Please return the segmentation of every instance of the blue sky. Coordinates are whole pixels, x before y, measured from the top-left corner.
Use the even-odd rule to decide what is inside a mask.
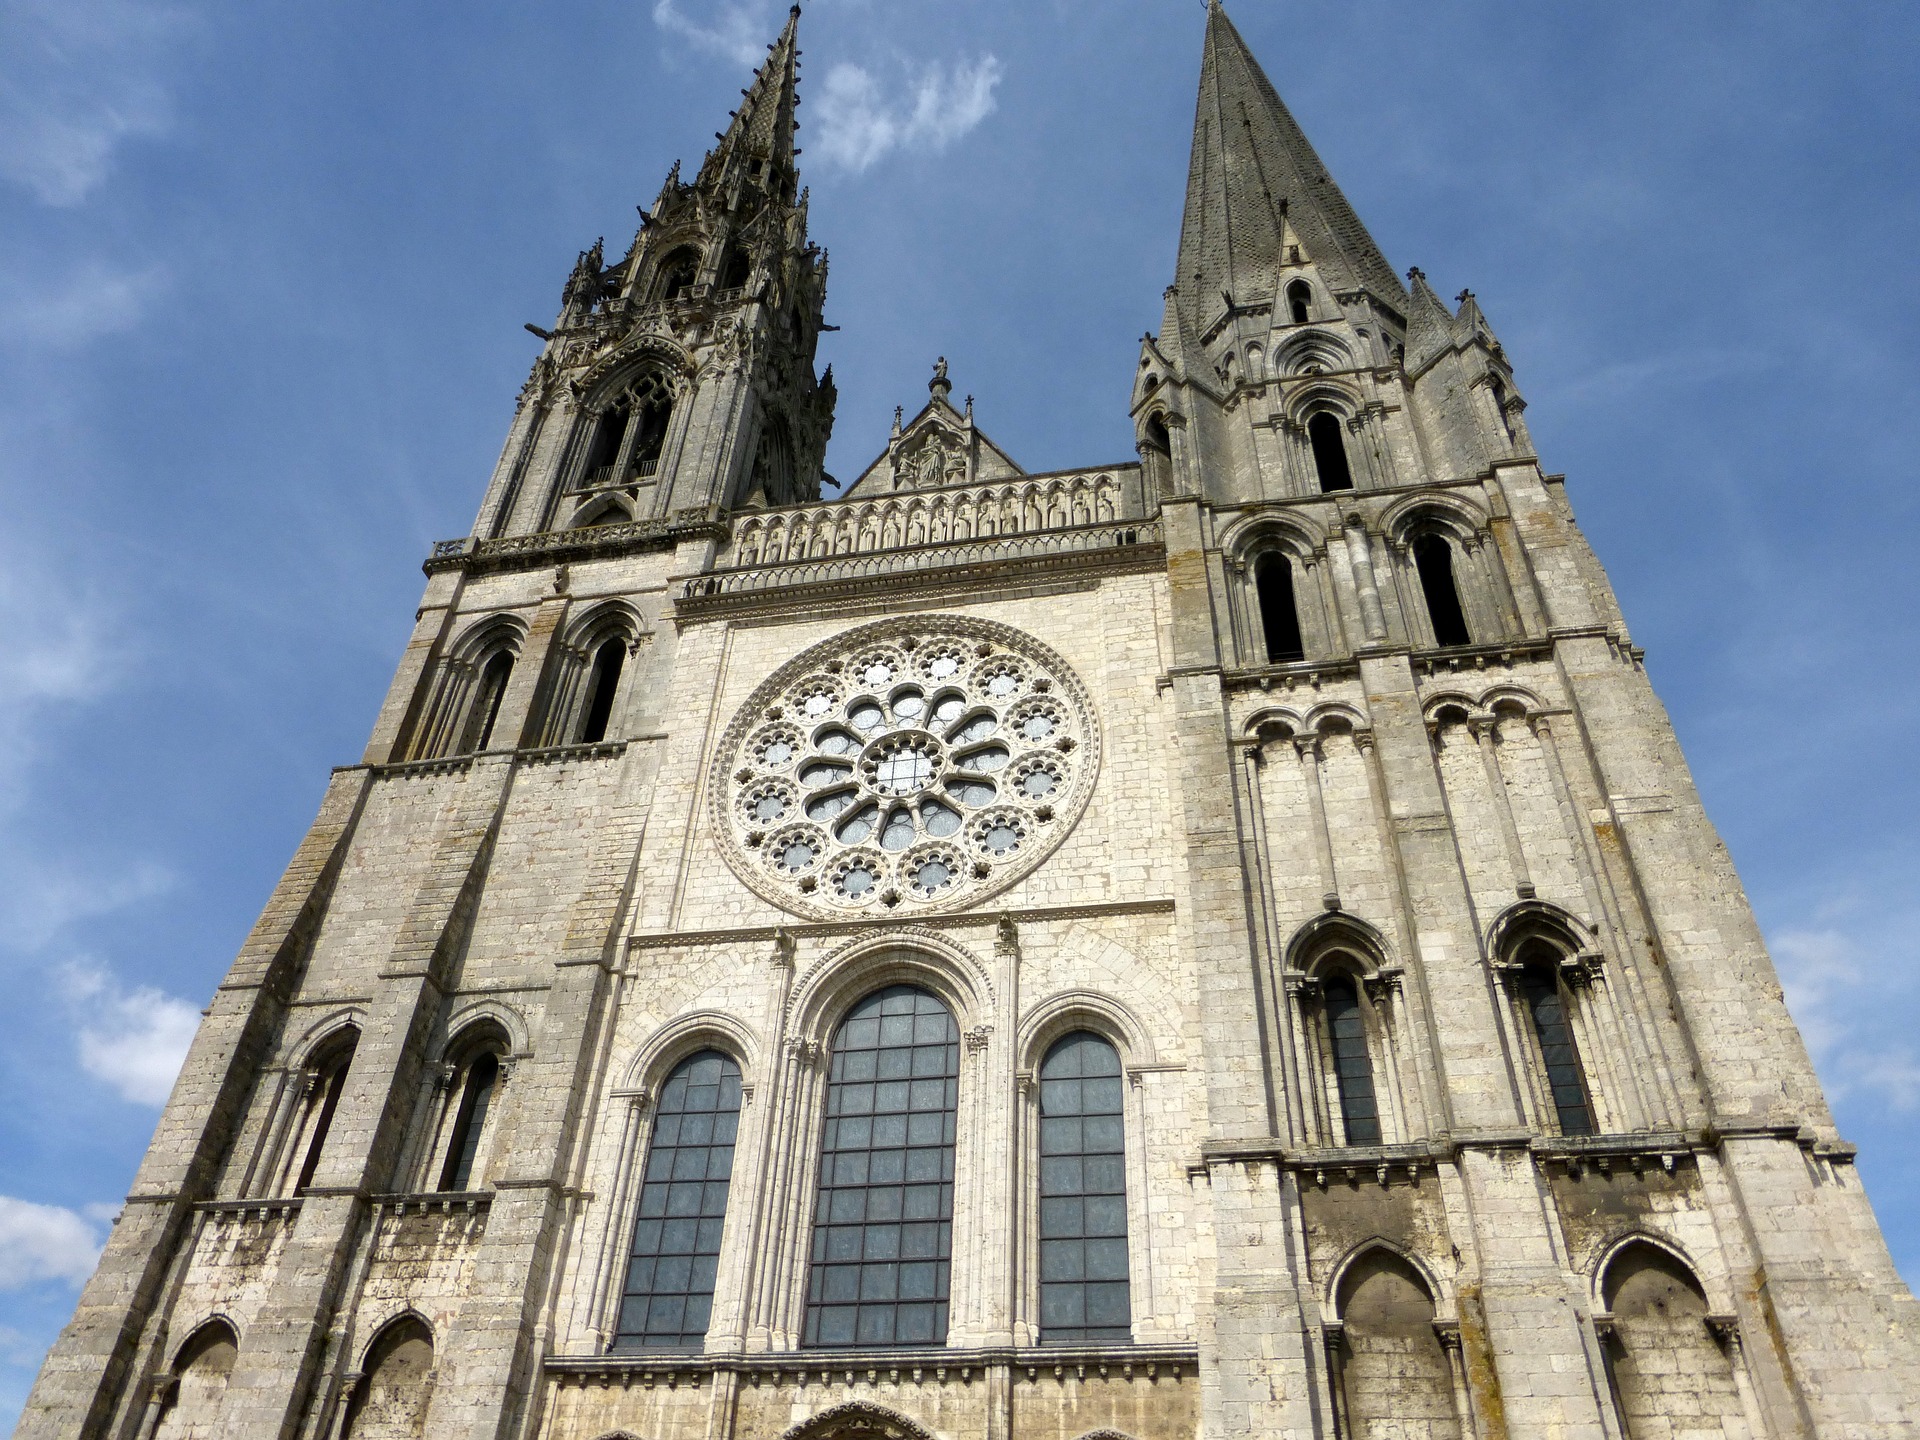
[[[315,809],[329,765],[355,760],[409,628],[429,542],[465,533],[537,345],[521,323],[550,323],[575,252],[603,233],[617,253],[676,155],[697,163],[784,11],[763,0],[407,6],[356,0],[0,0],[0,973],[11,1021],[0,1055],[0,1419],[10,1421],[127,1185],[191,1027]],[[1914,897],[1916,676],[1916,265],[1920,8],[1862,3],[1240,3],[1235,18],[1393,263],[1477,294],[1515,361],[1534,436],[1597,546],[1741,871],[1905,1272],[1920,1276],[1920,905]],[[1140,335],[1157,324],[1176,242],[1204,11],[1198,3],[816,0],[803,23],[802,141],[815,236],[833,254],[827,343],[842,397],[828,468],[850,478],[881,448],[895,404],[916,408],[938,353],[996,441],[1031,470],[1129,457],[1125,397]]]

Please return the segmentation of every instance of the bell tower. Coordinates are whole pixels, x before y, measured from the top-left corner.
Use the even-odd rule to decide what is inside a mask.
[[[528,326],[547,342],[521,394],[519,410],[474,530],[485,539],[576,528],[687,519],[712,512],[800,503],[817,499],[835,399],[831,373],[817,380],[813,369],[825,295],[827,256],[807,235],[807,193],[799,184],[795,136],[799,62],[797,5],[693,181],[685,182],[677,161],[623,258],[608,264],[601,242],[581,253],[564,287],[559,315],[551,332]]]

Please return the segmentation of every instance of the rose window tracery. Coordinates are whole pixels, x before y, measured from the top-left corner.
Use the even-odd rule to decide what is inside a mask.
[[[1098,737],[1082,688],[1061,660],[1039,642],[1001,625],[955,619],[880,623],[808,651],[763,683],[732,723],[716,774],[714,801],[730,861],[754,889],[790,909],[823,916],[935,908],[977,899],[1029,872],[1053,848],[1085,803],[1097,761]]]

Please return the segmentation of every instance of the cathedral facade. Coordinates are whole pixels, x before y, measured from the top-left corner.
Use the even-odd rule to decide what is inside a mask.
[[[416,625],[360,762],[335,770],[319,815],[214,999],[99,1267],[37,1381],[18,1433],[36,1439],[1109,1440],[1883,1437],[1909,1433],[1920,1401],[1919,1323],[1792,1023],[1755,922],[1562,482],[1535,457],[1512,364],[1478,305],[1392,271],[1216,2],[1209,6],[1183,232],[1159,332],[1142,343],[1129,403],[1138,458],[1036,475],[990,440],[944,367],[859,478],[822,495],[835,387],[814,369],[827,273],[795,167],[796,11],[698,175],[670,174],[625,256],[580,255],[469,536],[433,546]]]

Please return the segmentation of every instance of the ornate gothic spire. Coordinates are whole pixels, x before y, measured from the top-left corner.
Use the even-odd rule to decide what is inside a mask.
[[[792,6],[787,24],[762,63],[717,148],[708,154],[699,178],[701,184],[726,181],[741,171],[760,179],[753,162],[759,161],[765,165],[764,183],[769,190],[784,189],[784,197],[791,202],[797,177],[795,144],[798,70],[797,25],[801,13],[798,4]]]
[[[1190,323],[1199,328],[1221,309],[1223,291],[1237,304],[1265,302],[1273,297],[1286,243],[1297,243],[1335,293],[1363,290],[1403,314],[1407,296],[1385,259],[1268,80],[1218,0],[1210,2],[1176,282]]]

